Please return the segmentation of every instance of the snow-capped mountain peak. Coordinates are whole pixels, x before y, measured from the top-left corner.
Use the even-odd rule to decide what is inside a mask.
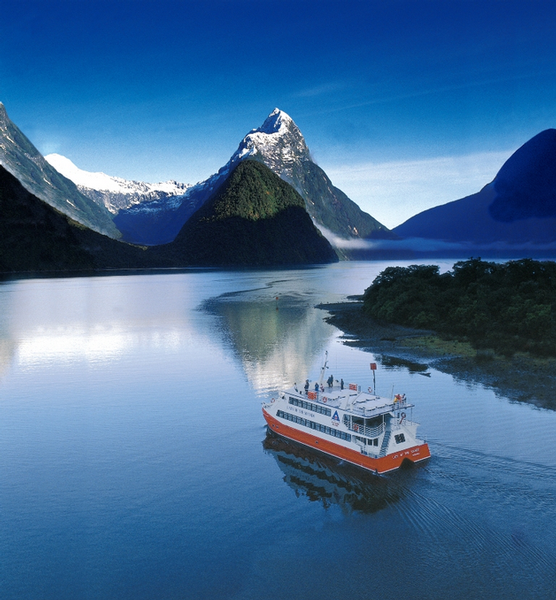
[[[251,130],[244,138],[227,166],[234,166],[239,161],[249,157],[257,157],[267,164],[272,170],[284,178],[291,176],[291,170],[294,163],[310,160],[310,152],[299,129],[291,117],[277,107],[266,119],[261,127]]]
[[[292,119],[289,115],[277,108],[272,112],[268,117],[260,128],[252,131],[259,131],[270,134],[278,132],[282,129],[287,129],[292,124],[294,124]]]

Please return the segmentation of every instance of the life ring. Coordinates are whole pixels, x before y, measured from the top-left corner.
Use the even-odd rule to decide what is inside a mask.
[[[373,394],[373,390],[372,387],[369,386],[368,388],[368,392],[369,394]]]
[[[322,399],[323,403],[326,403],[327,401],[327,397],[323,397]]]
[[[358,424],[354,424],[353,426],[353,430],[356,432],[360,431],[359,430],[359,428]]]
[[[400,424],[402,424],[403,420],[406,418],[406,413],[404,412],[402,412],[400,416],[401,416],[399,423]]]

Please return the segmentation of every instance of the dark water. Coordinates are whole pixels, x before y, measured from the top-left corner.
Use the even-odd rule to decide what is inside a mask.
[[[416,404],[415,415],[434,455],[428,464],[379,479],[266,434],[260,405],[281,386],[316,376],[325,350],[329,350],[331,374],[368,386],[373,355],[340,344],[341,332],[326,323],[314,305],[362,292],[386,263],[354,263],[306,270],[243,272],[212,272],[10,282],[0,285],[0,599],[263,599],[267,598],[460,599],[556,599],[556,413],[498,396],[492,391],[430,369],[426,378],[418,366],[386,358],[377,375],[378,393],[404,392]]]

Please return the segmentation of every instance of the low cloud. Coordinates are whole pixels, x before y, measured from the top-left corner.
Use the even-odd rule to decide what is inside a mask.
[[[478,245],[470,242],[453,242],[442,240],[419,238],[410,238],[395,240],[378,240],[354,238],[350,239],[341,238],[322,226],[317,226],[329,242],[336,248],[352,253],[355,258],[364,259],[383,258],[387,257],[396,258],[403,257],[407,258],[432,257],[455,258],[483,257],[520,258],[524,257],[549,258],[556,257],[556,242],[544,244],[523,243],[519,244],[511,244],[501,241]]]

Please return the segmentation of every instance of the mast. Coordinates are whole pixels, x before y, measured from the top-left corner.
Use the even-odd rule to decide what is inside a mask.
[[[328,351],[325,351],[325,358],[321,371],[319,382],[319,389],[322,385],[323,386],[325,370],[329,367],[327,367],[328,359]]]

